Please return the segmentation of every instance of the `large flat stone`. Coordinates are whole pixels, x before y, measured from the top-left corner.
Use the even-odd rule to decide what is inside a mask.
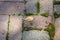
[[[31,21],[25,21],[24,24],[25,27],[34,27],[41,28],[45,28],[45,25],[46,27],[48,23],[51,22],[51,17],[47,17],[39,16],[33,16],[33,20]],[[32,22],[32,26],[31,24]]]
[[[31,30],[29,31],[24,31],[23,34],[23,40],[49,40],[50,36],[49,38],[48,32],[41,30],[42,31],[35,30]]]
[[[0,40],[6,40],[6,35],[8,24],[8,16],[4,15],[0,15]]]
[[[24,9],[24,3],[14,2],[0,2],[0,14],[22,14]]]
[[[37,0],[26,0],[28,1],[26,5],[26,6],[28,13],[36,13],[36,8],[35,3],[36,5]]]
[[[9,40],[21,40],[22,36],[22,17],[20,16],[12,16],[10,17],[10,21],[9,34]]]

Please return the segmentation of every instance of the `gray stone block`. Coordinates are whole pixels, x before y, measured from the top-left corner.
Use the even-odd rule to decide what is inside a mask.
[[[28,31],[24,31],[23,34],[23,40],[49,40],[50,38],[47,31],[41,30],[42,31],[35,30],[32,30]]]
[[[37,0],[28,0],[26,6],[28,14],[29,13],[36,13],[36,8],[35,3],[36,5]]]

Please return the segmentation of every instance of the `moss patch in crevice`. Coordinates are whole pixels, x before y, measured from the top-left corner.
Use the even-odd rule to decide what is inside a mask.
[[[36,14],[30,13],[26,13],[25,16],[34,16]]]
[[[36,30],[42,30],[42,28],[38,28],[30,27],[24,27],[23,31],[24,30],[25,31]]]
[[[49,32],[50,38],[52,40],[54,39],[55,33],[55,28],[54,24],[50,23],[49,23],[46,30]]]
[[[40,14],[41,16],[48,17],[49,15],[49,13],[44,13]]]
[[[8,37],[9,33],[8,31],[6,34],[6,40],[9,40],[9,35]]]
[[[60,5],[60,1],[54,1],[54,5]]]
[[[54,17],[55,19],[60,17],[60,13],[59,15],[57,12],[54,12]]]
[[[10,16],[9,14],[8,25],[6,36],[6,40],[9,40],[9,28],[10,20]]]
[[[24,0],[24,4],[28,3],[26,2],[28,1]]]
[[[40,5],[39,0],[35,5],[37,9],[36,12],[39,13],[40,13]]]

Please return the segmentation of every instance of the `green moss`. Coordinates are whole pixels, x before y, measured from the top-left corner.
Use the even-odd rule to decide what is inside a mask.
[[[24,0],[24,4],[28,3],[26,2],[28,1]]]
[[[39,1],[35,4],[37,9],[36,11],[37,11],[38,14],[40,11],[40,5]]]
[[[24,30],[24,19],[22,22],[22,34]]]
[[[6,34],[6,40],[10,40],[7,38],[9,38],[8,34],[9,35],[8,31]]]
[[[54,5],[58,4],[59,5],[60,5],[60,1],[54,1]]]
[[[28,13],[24,15],[28,16],[33,16],[35,14],[31,13]]]
[[[22,19],[22,34],[24,30],[24,19]],[[22,40],[23,40],[23,34],[21,39]]]
[[[56,12],[54,12],[54,18],[59,18],[60,16],[60,14],[59,14]]]
[[[19,17],[21,14],[18,14]]]
[[[41,16],[48,17],[49,15],[49,13],[44,13],[40,14]]]
[[[12,16],[15,16],[15,14],[12,14]]]
[[[42,28],[31,28],[31,30],[42,30]]]
[[[32,15],[33,16],[35,14],[31,13],[27,13],[27,9],[24,10],[24,15],[27,16],[31,16]]]
[[[27,9],[24,9],[24,15],[28,14],[27,13]]]
[[[8,26],[7,30],[8,28],[6,35],[6,40],[9,40],[9,30],[10,18],[10,14],[9,17],[8,22]]]
[[[53,40],[53,39],[55,35],[55,28],[54,24],[50,23],[49,24],[47,27],[47,31],[49,32],[50,38],[52,40]]]
[[[24,31],[35,30],[42,30],[42,28],[38,28],[28,27],[24,27],[23,31],[24,29]]]

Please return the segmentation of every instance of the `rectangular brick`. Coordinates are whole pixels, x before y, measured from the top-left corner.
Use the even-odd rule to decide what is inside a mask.
[[[36,8],[35,3],[36,5],[37,0],[28,0],[28,2],[26,4],[27,12],[30,13],[36,13]]]
[[[41,28],[45,28],[45,25],[46,27],[48,23],[51,22],[51,18],[49,17],[37,16],[33,16],[32,15],[33,19],[32,21],[27,21],[27,19],[24,23],[24,26],[27,27],[34,27]],[[32,26],[31,24],[32,22]],[[31,16],[30,15],[30,17],[31,17]],[[27,18],[27,17],[26,16],[26,18]]]
[[[12,16],[10,17],[10,21],[9,34],[9,40],[21,40],[22,36],[22,17],[20,16]]]
[[[0,14],[22,14],[24,9],[24,3],[18,3],[14,2],[16,3],[12,2],[13,3],[9,2],[0,2]]]
[[[0,15],[0,40],[6,40],[6,35],[8,24],[8,16],[4,15]]]

